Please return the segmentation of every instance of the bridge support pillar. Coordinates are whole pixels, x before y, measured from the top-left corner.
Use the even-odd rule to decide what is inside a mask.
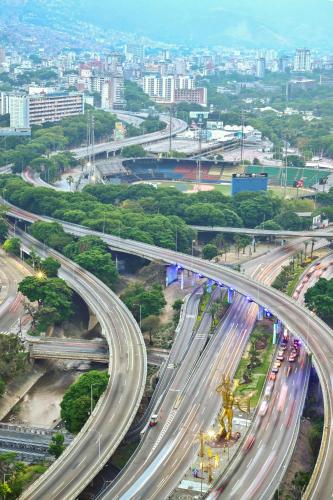
[[[178,277],[178,269],[176,265],[168,265],[170,266],[166,266],[166,287],[168,286],[175,281],[177,281]]]
[[[92,330],[98,323],[98,321],[96,316],[89,308],[89,319],[88,330]]]
[[[279,333],[279,327],[278,322],[275,322],[273,326],[273,345],[276,345],[278,341]]]
[[[229,288],[228,289],[228,304],[232,304],[233,303],[234,295],[234,290]]]
[[[180,272],[180,287],[182,291],[184,288],[184,271],[183,268]]]
[[[210,279],[208,279],[207,285],[207,289],[208,293],[211,293],[212,291],[212,280]]]
[[[264,309],[263,307],[259,305],[257,316],[257,320],[259,321],[263,320],[264,316]]]

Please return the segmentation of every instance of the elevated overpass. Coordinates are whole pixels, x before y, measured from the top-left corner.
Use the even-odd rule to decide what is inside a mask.
[[[333,333],[329,326],[304,307],[300,305],[284,294],[272,288],[229,268],[188,255],[136,241],[128,240],[90,230],[84,227],[73,224],[62,222],[65,231],[77,236],[92,234],[101,237],[112,249],[127,253],[134,254],[149,260],[156,260],[182,267],[212,280],[219,286],[226,287],[230,290],[236,290],[241,294],[265,308],[281,320],[288,330],[302,339],[307,349],[312,353],[313,361],[321,383],[324,402],[324,426],[323,437],[318,459],[311,479],[304,497],[313,499],[322,498],[331,498],[333,493],[333,478],[331,472],[333,468],[333,442],[332,438],[333,418]],[[33,222],[39,219],[50,220],[15,208],[10,208],[9,213],[16,218],[29,222]]]
[[[29,346],[30,356],[34,359],[53,359],[85,361],[106,364],[112,361],[112,354],[109,353],[107,341],[101,340],[85,340],[66,338],[48,338],[40,339],[29,337]],[[159,366],[163,364],[168,357],[168,351],[162,349],[152,348],[147,349],[147,363],[150,365]]]
[[[23,250],[29,253],[31,247],[42,257],[53,256],[62,264],[59,274],[84,300],[96,315],[108,344],[109,350],[112,354],[112,361],[109,365],[109,383],[90,417],[78,435],[53,465],[34,483],[22,494],[21,499],[38,500],[46,498],[52,493],[52,500],[67,500],[76,498],[85,487],[105,464],[116,449],[129,429],[140,404],[146,380],[146,353],[143,338],[136,322],[126,307],[113,292],[94,276],[57,252],[49,249],[33,238],[16,228],[16,233],[20,236]]]
[[[60,431],[54,429],[49,429],[37,427],[28,427],[23,425],[3,423],[0,423],[0,451],[4,453],[8,452],[15,453],[19,460],[36,463],[45,459],[53,460],[53,457],[48,452],[51,439],[53,435]],[[68,446],[74,437],[66,432],[61,431],[64,435],[65,439],[65,445]]]
[[[127,146],[147,144],[165,139],[170,136],[174,136],[186,130],[188,126],[186,122],[177,118],[171,117],[171,127],[170,124],[170,117],[167,115],[160,115],[160,120],[166,124],[166,128],[160,131],[124,139],[120,141],[112,141],[103,143],[95,144],[94,149],[94,155],[97,156],[101,154],[107,154],[107,155],[115,153],[123,148]],[[88,157],[90,153],[86,145],[85,147],[75,148],[70,151],[79,159]]]
[[[192,225],[191,228],[199,232],[213,232],[220,233],[241,234],[253,236],[272,236],[280,238],[295,238],[299,237],[308,238],[318,238],[333,239],[333,228],[322,229],[314,230],[294,231],[286,230],[277,230],[245,228],[232,227],[218,226],[208,226]]]
[[[84,360],[93,362],[108,363],[110,358],[107,343],[102,341],[83,341],[79,339],[61,339],[49,338],[51,339],[35,340],[29,340],[29,346],[30,356],[35,359],[53,359]]]

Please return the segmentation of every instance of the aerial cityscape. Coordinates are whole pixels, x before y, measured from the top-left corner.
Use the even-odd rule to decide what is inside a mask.
[[[201,500],[327,500],[333,498],[333,40],[333,1],[193,0],[126,1],[58,0],[0,0],[0,495],[4,500]]]

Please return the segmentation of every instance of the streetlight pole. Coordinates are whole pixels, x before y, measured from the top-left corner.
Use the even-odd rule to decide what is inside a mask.
[[[93,389],[92,391],[93,386],[95,386],[98,384],[90,384],[90,416],[92,415],[93,409]]]
[[[139,323],[140,329],[141,331],[142,317],[142,305],[140,304],[133,304],[133,306],[135,306],[139,308]]]

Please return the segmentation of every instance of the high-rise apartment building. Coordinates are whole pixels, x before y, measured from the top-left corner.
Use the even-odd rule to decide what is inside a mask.
[[[256,62],[256,77],[260,79],[264,78],[265,77],[266,67],[266,63],[265,58],[259,58]]]
[[[175,102],[174,101],[175,87],[175,78],[172,76],[163,76],[161,79],[161,88],[160,86],[161,92],[161,98],[162,102],[171,103]]]
[[[102,84],[101,91],[101,107],[106,110],[115,109],[122,109],[125,107],[124,90],[124,79],[122,75],[118,75],[110,78]]]
[[[294,71],[297,72],[307,72],[311,71],[311,53],[309,49],[304,48],[302,49],[297,49],[294,60]]]
[[[143,45],[129,44],[128,43],[125,47],[125,57],[126,61],[134,62],[139,61],[143,61],[145,57],[145,49]]]
[[[175,89],[174,100],[175,103],[182,102],[193,103],[198,104],[204,107],[208,106],[207,105],[207,89],[204,87],[197,87],[199,88],[187,89]]]
[[[38,94],[30,95],[19,93],[1,93],[1,114],[10,114],[10,127],[15,128],[28,128],[34,124],[39,125],[48,122],[56,122],[66,117],[79,115],[84,113],[84,102],[83,95],[79,93],[62,93]]]
[[[20,93],[7,93],[1,92],[1,114],[10,114],[10,127],[17,129],[24,129],[29,128],[29,98],[26,94]]]
[[[6,58],[5,49],[1,47],[0,48],[0,65],[4,64],[6,62]]]
[[[187,75],[181,75],[177,76],[169,75],[165,76],[155,75],[148,75],[142,78],[142,86],[145,93],[150,97],[160,103],[171,103],[175,102],[175,92],[178,90],[195,90],[195,82],[193,78]]]

